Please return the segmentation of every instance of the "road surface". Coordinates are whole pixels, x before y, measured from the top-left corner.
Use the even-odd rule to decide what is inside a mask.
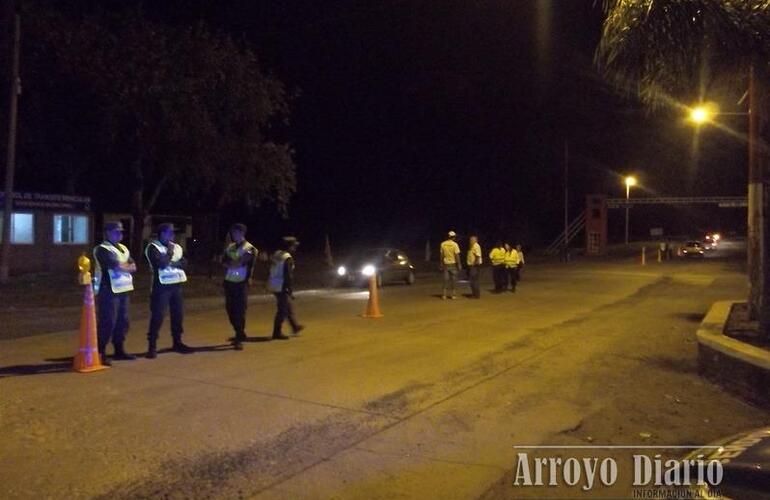
[[[634,261],[594,261],[529,266],[516,294],[490,295],[491,273],[486,274],[482,300],[441,301],[439,277],[426,278],[414,285],[385,287],[380,295],[384,319],[361,319],[367,295],[356,290],[308,291],[297,297],[295,309],[308,330],[288,341],[250,341],[242,353],[231,350],[225,339],[231,334],[223,307],[197,311],[186,318],[186,342],[199,350],[190,356],[162,351],[157,359],[114,363],[113,369],[91,374],[70,373],[67,358],[73,353],[75,334],[52,334],[0,341],[0,498],[515,498],[544,496],[544,491],[513,486],[516,445],[668,445],[703,444],[727,434],[770,423],[767,413],[743,403],[697,375],[695,330],[712,301],[746,297],[741,248],[727,246],[703,261],[652,262],[643,267]],[[256,298],[249,306],[248,335],[266,338],[272,323],[273,303],[267,298]],[[145,351],[144,321],[135,321],[129,334],[129,351]],[[593,496],[628,494],[628,484],[623,491],[592,491]],[[171,345],[165,323],[160,348]]]

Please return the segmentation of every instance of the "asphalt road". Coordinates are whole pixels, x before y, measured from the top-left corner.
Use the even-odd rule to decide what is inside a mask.
[[[728,244],[702,261],[652,262],[643,267],[634,261],[593,261],[528,266],[517,294],[492,295],[485,290],[482,300],[441,301],[438,277],[426,278],[413,286],[387,286],[380,295],[384,319],[361,319],[367,295],[356,290],[310,291],[300,294],[295,303],[300,320],[308,327],[301,337],[281,342],[250,341],[242,353],[231,350],[225,340],[230,334],[225,312],[219,308],[195,312],[186,318],[186,341],[199,349],[191,355],[162,352],[157,359],[115,363],[112,369],[92,374],[69,373],[66,357],[74,352],[75,333],[34,336],[0,342],[0,498],[516,498],[560,495],[580,498],[628,495],[628,483],[607,491],[546,490],[512,486],[516,445],[666,445],[704,444],[721,436],[770,423],[767,413],[741,402],[697,375],[695,329],[711,302],[745,297],[747,281],[741,271],[742,248]],[[248,333],[255,338],[269,334],[273,303],[259,298],[250,303]],[[131,328],[128,346],[134,352],[144,352],[143,322]],[[166,329],[160,347],[171,345]],[[682,454],[664,447],[663,456]],[[611,451],[618,459],[628,452]]]

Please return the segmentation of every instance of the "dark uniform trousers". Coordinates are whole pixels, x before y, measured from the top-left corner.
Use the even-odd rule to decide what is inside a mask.
[[[495,292],[499,292],[503,291],[506,287],[506,279],[507,281],[506,270],[503,264],[493,265],[493,276],[494,288]]]
[[[246,339],[245,330],[245,318],[247,306],[248,288],[248,281],[238,282],[224,281],[225,303],[229,320],[235,332],[235,339],[242,340]]]
[[[97,296],[97,304],[98,316],[97,323],[98,345],[98,351],[103,354],[107,345],[111,340],[114,346],[121,346],[124,342],[126,334],[129,328],[129,317],[128,313],[129,301],[129,293],[124,293],[114,294],[108,287],[103,286]]]
[[[468,270],[469,278],[469,282],[471,290],[472,296],[476,298],[480,298],[480,266],[476,265],[471,265]]]
[[[299,326],[294,316],[293,306],[291,300],[290,294],[283,292],[279,293],[274,293],[277,301],[277,308],[274,322],[273,335],[276,336],[281,334],[282,325],[284,320],[288,320],[295,334]]]
[[[183,331],[183,302],[180,284],[162,285],[164,284],[154,283],[150,299],[150,307],[151,315],[148,334],[148,341],[154,344],[158,337],[158,333],[162,325],[166,310],[170,307],[171,332],[174,342],[180,342]]]
[[[519,265],[514,267],[508,267],[504,270],[507,272],[506,280],[507,282],[505,287],[507,290],[507,285],[510,284],[511,290],[515,292],[517,284],[519,280]]]

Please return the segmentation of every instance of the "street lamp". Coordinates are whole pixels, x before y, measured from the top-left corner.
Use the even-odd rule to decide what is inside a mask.
[[[629,243],[629,205],[628,201],[630,198],[630,188],[636,185],[637,181],[635,177],[631,176],[626,176],[624,181],[626,188],[626,196],[627,204],[626,202],[625,233],[625,244],[628,245]]]
[[[712,113],[704,106],[698,106],[691,109],[690,114],[690,119],[695,123],[700,125],[710,120]]]

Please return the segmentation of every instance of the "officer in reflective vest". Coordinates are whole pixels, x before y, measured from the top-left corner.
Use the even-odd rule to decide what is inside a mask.
[[[494,289],[495,293],[501,293],[506,287],[506,280],[505,259],[506,251],[502,242],[498,240],[495,247],[490,251],[489,256],[493,271],[493,275]]]
[[[509,283],[511,287],[511,291],[515,293],[519,277],[519,266],[521,263],[521,259],[519,251],[508,243],[505,243],[505,259],[506,283],[504,288],[507,290]]]
[[[277,309],[274,321],[272,339],[286,340],[290,338],[282,334],[282,324],[287,318],[295,336],[304,329],[303,325],[298,324],[295,318],[292,304],[294,277],[294,261],[292,255],[300,244],[295,237],[287,236],[282,239],[281,248],[272,255],[270,271],[268,282],[268,290],[275,295],[277,302]]]
[[[225,249],[222,262],[226,269],[224,281],[225,304],[229,320],[235,332],[233,344],[235,350],[243,350],[242,342],[246,339],[245,326],[249,284],[258,250],[245,239],[247,229],[244,224],[236,223],[231,227],[229,232],[232,242]]]
[[[97,294],[97,317],[98,351],[103,364],[108,366],[112,364],[106,357],[106,345],[112,342],[114,349],[113,360],[132,360],[136,358],[124,351],[125,336],[129,328],[129,292],[133,290],[133,280],[132,273],[136,272],[136,265],[127,247],[120,243],[123,237],[123,225],[119,222],[107,222],[104,227],[104,241],[93,250],[95,264],[94,281],[94,288]]]
[[[193,350],[182,342],[183,328],[183,304],[181,284],[188,281],[184,269],[186,262],[183,256],[182,247],[174,242],[175,230],[173,224],[165,223],[158,226],[158,239],[151,241],[145,250],[145,255],[152,270],[153,276],[151,288],[150,307],[151,314],[148,331],[148,345],[147,358],[154,359],[157,355],[157,343],[158,333],[164,318],[166,309],[170,307],[171,331],[173,342],[172,350],[182,353],[189,353]]]

